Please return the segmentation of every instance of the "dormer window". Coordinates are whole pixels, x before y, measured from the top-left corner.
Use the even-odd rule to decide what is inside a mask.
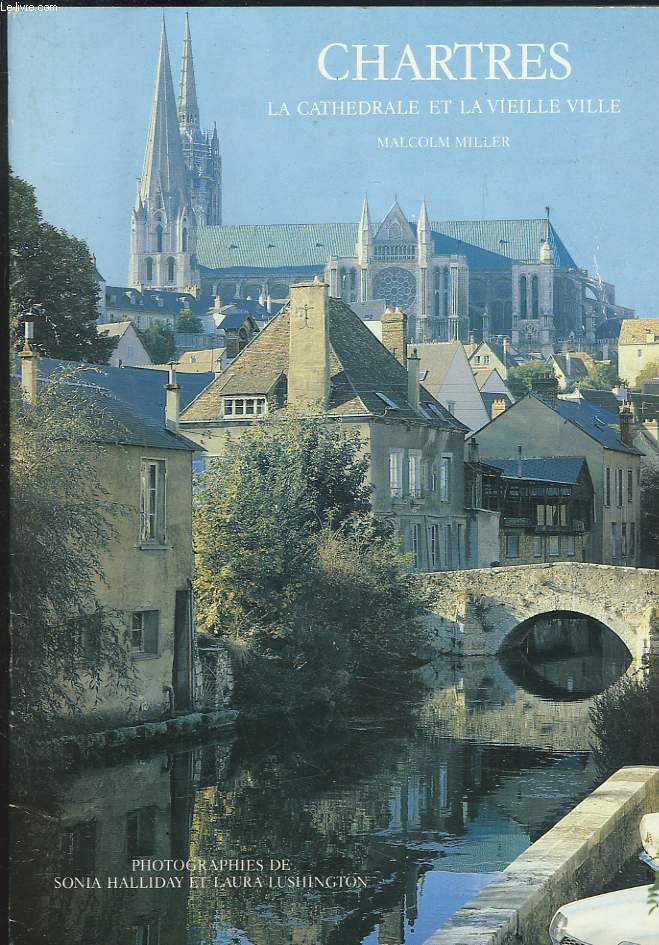
[[[252,397],[225,397],[223,400],[223,417],[232,419],[248,417],[261,416],[267,412],[267,401],[265,396],[256,396]]]

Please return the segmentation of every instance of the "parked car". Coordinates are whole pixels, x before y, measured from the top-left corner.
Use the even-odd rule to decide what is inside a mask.
[[[568,903],[556,912],[551,922],[549,932],[552,945],[659,945],[659,907],[651,912],[652,903],[649,897],[652,886],[648,885],[613,892]],[[641,820],[640,831],[643,848],[640,858],[655,871],[655,876],[659,878],[659,813],[644,815]]]

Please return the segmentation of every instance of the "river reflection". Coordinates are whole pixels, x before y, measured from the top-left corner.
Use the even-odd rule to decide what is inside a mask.
[[[504,665],[493,659],[471,659],[426,667],[427,696],[405,718],[356,721],[322,738],[261,730],[243,734],[240,740],[209,745],[176,754],[161,754],[69,774],[28,792],[14,821],[14,940],[17,945],[279,945],[419,945],[456,910],[594,787],[596,774],[588,752],[587,698],[571,702],[524,691]],[[200,888],[202,872],[131,872],[131,860],[190,857],[207,862],[206,888]],[[148,884],[157,876],[178,880],[169,888],[114,888],[114,878],[126,876]],[[242,863],[243,870],[211,869],[208,863],[231,859],[262,861],[263,867]],[[101,888],[55,889],[56,881],[68,875]],[[607,653],[586,657],[583,677],[592,681]],[[270,870],[270,859],[290,861],[283,869]],[[319,877],[320,888],[305,888],[306,877]]]

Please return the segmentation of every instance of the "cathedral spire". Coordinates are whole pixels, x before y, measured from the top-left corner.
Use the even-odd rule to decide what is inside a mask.
[[[171,72],[165,24],[163,15],[160,48],[149,129],[142,176],[140,186],[140,196],[145,202],[162,190],[162,196],[185,193],[186,181],[175,96]]]
[[[425,197],[424,197],[420,208],[418,220],[417,231],[420,240],[429,237],[430,233],[430,225],[427,208]]]
[[[200,122],[195,79],[189,20],[188,14],[186,11],[182,65],[181,68],[178,113],[179,122],[182,130],[188,128],[198,128]]]
[[[367,265],[371,253],[372,243],[372,233],[370,215],[367,195],[365,194],[363,202],[360,220],[358,226],[356,246],[356,253],[359,262],[362,267]]]

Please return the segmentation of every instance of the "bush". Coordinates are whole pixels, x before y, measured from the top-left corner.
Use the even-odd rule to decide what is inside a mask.
[[[633,675],[625,675],[615,684],[595,699],[590,711],[590,717],[596,740],[594,751],[595,760],[602,773],[608,774],[622,766],[635,765],[659,765],[659,667],[655,661],[645,665]]]

